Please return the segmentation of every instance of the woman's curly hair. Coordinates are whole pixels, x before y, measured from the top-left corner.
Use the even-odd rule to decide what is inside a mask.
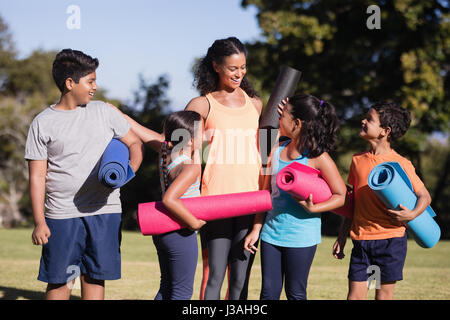
[[[245,47],[237,37],[228,37],[230,38],[215,40],[211,47],[209,47],[207,53],[194,67],[194,85],[201,95],[205,95],[216,90],[218,86],[219,77],[213,67],[213,61],[220,65],[223,62],[224,58],[235,54],[244,53],[245,57],[247,57],[247,52]],[[248,81],[245,75],[241,82],[240,87],[246,92],[249,97],[255,97],[257,94]]]

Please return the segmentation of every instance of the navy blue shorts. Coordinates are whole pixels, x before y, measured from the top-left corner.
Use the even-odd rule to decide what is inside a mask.
[[[371,266],[379,267],[380,273],[380,282],[389,282],[398,281],[403,279],[403,275],[402,273],[406,257],[407,249],[407,239],[406,234],[402,237],[377,240],[352,240],[354,245],[352,250],[348,278],[351,281],[367,281],[369,276],[373,275],[373,268],[368,268]]]
[[[121,275],[121,257],[120,253],[121,231],[121,213],[115,213],[113,214],[102,214],[78,218],[62,219],[54,219],[46,218],[46,222],[50,230],[51,234],[47,244],[43,245],[38,280],[53,284],[59,284],[66,283],[74,279],[81,274],[88,275],[90,278],[98,280],[113,280],[120,279]]]

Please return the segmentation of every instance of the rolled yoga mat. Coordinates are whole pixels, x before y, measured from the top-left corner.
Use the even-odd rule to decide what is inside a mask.
[[[327,183],[320,175],[320,171],[306,165],[294,162],[284,168],[277,174],[276,181],[277,187],[296,197],[304,200],[308,198],[311,193],[313,196],[313,203],[320,203],[329,199],[333,195]],[[353,193],[347,191],[346,201],[344,206],[330,212],[332,212],[347,218],[352,218],[353,214]]]
[[[260,128],[279,128],[279,116],[277,111],[278,107],[282,100],[294,94],[297,85],[301,77],[301,72],[295,69],[288,66],[283,66],[276,80],[275,86],[270,96],[267,104],[261,117],[260,124]]]
[[[282,100],[294,94],[297,85],[301,77],[301,72],[288,66],[283,66],[276,80],[275,86],[269,98],[268,102],[260,119],[259,128],[259,144],[262,163],[264,168],[266,168],[269,156],[273,146],[275,145],[278,132],[279,123],[278,104],[280,104]]]
[[[105,185],[114,189],[122,187],[136,175],[129,164],[129,150],[127,146],[119,140],[113,138],[105,150],[100,161],[98,176],[99,181]]]
[[[412,185],[406,173],[398,162],[385,162],[374,167],[371,171],[368,177],[368,185],[374,191],[377,196],[388,208],[395,209],[401,204],[413,211],[417,201],[417,197],[414,193]],[[424,212],[411,221],[406,224],[413,234],[416,241],[422,248],[431,248],[439,241],[441,233],[440,228],[433,218],[437,215],[429,205]]]
[[[264,212],[272,209],[272,202],[270,192],[266,190],[258,191],[228,194],[196,197],[180,199],[186,207],[196,218],[208,221],[222,219]],[[163,205],[162,200],[157,202],[139,203],[138,208],[137,219],[139,227],[143,235],[157,235],[181,229],[187,227],[184,223],[180,221]]]

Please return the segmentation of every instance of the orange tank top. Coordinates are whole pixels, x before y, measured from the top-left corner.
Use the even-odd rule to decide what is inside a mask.
[[[209,113],[205,123],[205,137],[208,143],[206,150],[202,154],[207,157],[206,164],[203,174],[201,192],[202,196],[241,192],[256,191],[260,188],[258,182],[261,165],[261,160],[258,148],[257,138],[259,114],[252,102],[246,93],[242,91],[245,96],[245,105],[238,108],[232,108],[221,104],[213,98],[211,94],[206,95],[210,105]]]

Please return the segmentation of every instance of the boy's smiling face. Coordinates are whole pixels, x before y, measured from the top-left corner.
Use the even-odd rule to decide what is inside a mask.
[[[81,105],[86,104],[91,100],[95,93],[97,89],[96,78],[96,73],[95,71],[85,76],[80,78],[79,82],[77,83],[71,79],[68,79],[69,83],[66,82],[67,86],[71,93],[77,105]]]

